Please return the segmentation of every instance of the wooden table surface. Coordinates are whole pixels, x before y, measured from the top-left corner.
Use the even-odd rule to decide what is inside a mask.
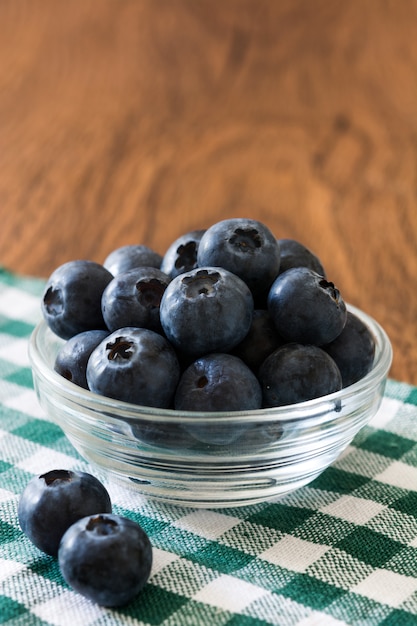
[[[316,252],[345,299],[371,314],[386,328],[395,349],[391,377],[417,385],[417,1],[409,0],[163,0],[1,0],[0,7],[0,265],[18,273],[47,277],[57,265],[73,258],[88,258],[101,262],[112,249],[128,243],[144,243],[163,253],[171,241],[182,233],[231,216],[253,217],[266,223],[278,237],[296,238]]]

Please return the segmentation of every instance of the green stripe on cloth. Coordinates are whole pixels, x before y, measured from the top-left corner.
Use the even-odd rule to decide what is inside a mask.
[[[311,484],[276,501],[237,509],[214,510],[189,509],[152,502],[111,483],[100,472],[90,467],[73,448],[60,429],[45,417],[35,397],[27,355],[27,341],[34,326],[40,318],[40,296],[45,282],[0,270],[0,624],[15,626],[226,626],[392,626],[417,624],[417,387],[389,379],[380,412],[356,437],[341,456]],[[33,475],[56,467],[77,468],[92,472],[107,485],[116,511],[139,522],[150,536],[155,553],[151,578],[142,593],[129,606],[112,610],[100,608],[73,592],[63,580],[56,560],[39,552],[21,532],[17,516],[19,494]]]

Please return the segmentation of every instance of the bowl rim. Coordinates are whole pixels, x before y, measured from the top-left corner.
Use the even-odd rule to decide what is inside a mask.
[[[342,403],[354,398],[357,403],[372,390],[385,381],[392,363],[393,351],[389,337],[380,324],[369,315],[353,305],[347,304],[347,310],[359,317],[367,326],[375,338],[376,347],[373,367],[363,378],[351,385],[333,393],[310,400],[294,404],[246,411],[202,412],[183,411],[153,407],[130,403],[100,395],[78,386],[60,375],[49,365],[45,351],[45,338],[56,341],[57,345],[64,341],[54,334],[43,319],[35,326],[30,336],[28,347],[29,359],[34,379],[41,378],[52,386],[60,396],[79,405],[94,410],[100,411],[100,417],[108,419],[150,419],[154,422],[191,423],[197,418],[209,420],[213,423],[233,423],[257,420],[274,421],[290,421],[334,413],[336,402]]]

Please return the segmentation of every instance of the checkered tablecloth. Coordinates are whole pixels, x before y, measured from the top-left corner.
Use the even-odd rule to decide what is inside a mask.
[[[39,297],[43,288],[43,281],[14,276],[0,269],[0,623],[9,626],[222,626],[321,626],[364,625],[404,626],[417,624],[417,388],[389,379],[382,407],[372,423],[361,431],[343,455],[312,484],[278,501],[244,508],[220,510],[187,509],[154,503],[110,483],[80,458],[58,427],[47,420],[34,394],[27,354],[28,337],[40,316]],[[19,496],[32,475],[57,468],[83,468],[103,480],[111,495],[115,511],[138,521],[149,534],[155,554],[150,580],[136,600],[119,611],[100,608],[73,592],[62,580],[56,560],[39,552],[21,532],[16,515]]]

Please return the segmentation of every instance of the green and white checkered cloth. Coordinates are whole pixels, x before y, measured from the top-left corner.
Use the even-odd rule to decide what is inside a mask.
[[[343,455],[313,483],[278,501],[244,508],[220,510],[189,509],[157,504],[112,484],[82,460],[58,427],[47,420],[35,397],[27,354],[28,337],[40,316],[40,295],[44,286],[41,280],[18,277],[0,269],[0,624],[11,626],[222,626],[320,626],[365,625],[404,626],[417,624],[417,388],[389,380],[382,406],[374,420],[361,431]],[[150,580],[136,600],[120,610],[99,608],[71,590],[62,580],[56,560],[39,552],[20,531],[17,515],[18,496],[33,475],[60,467],[86,469],[104,481],[109,491],[116,511],[138,521],[150,536],[154,550],[154,562]]]

